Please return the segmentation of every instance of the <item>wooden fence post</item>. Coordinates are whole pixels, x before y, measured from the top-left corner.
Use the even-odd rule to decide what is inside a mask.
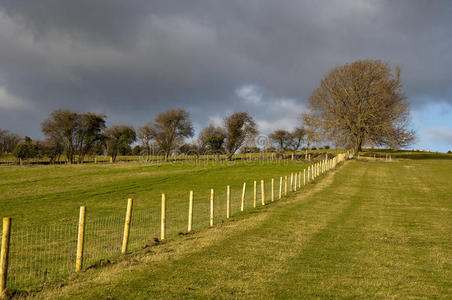
[[[129,197],[128,201],[126,215],[124,227],[123,240],[121,251],[122,254],[126,254],[128,246],[129,235],[130,231],[131,219],[132,215],[133,199]]]
[[[11,218],[5,217],[3,219],[2,236],[2,240],[0,256],[0,296],[2,299],[5,295],[5,292],[7,287],[7,283],[8,261],[10,241],[11,223]]]
[[[297,176],[298,180],[298,181],[299,182],[294,184],[298,184],[298,189],[302,188],[301,187],[301,171],[298,172],[298,178]]]
[[[304,169],[303,172],[304,176],[303,174],[303,184],[305,187],[306,183],[306,169]]]
[[[261,180],[261,198],[262,206],[266,205],[265,204],[265,185],[264,180]]]
[[[299,189],[301,189],[301,185],[302,187],[301,182],[301,171],[299,171],[298,176],[298,185]]]
[[[189,206],[188,221],[188,225],[187,232],[191,232],[192,231],[193,219],[193,210],[194,192],[192,191],[190,191],[189,198]]]
[[[288,176],[285,176],[284,181],[284,196],[288,195],[287,194],[288,180]]]
[[[294,180],[294,186],[293,184],[294,191],[297,191],[297,181],[298,177],[297,179],[297,173],[295,173]]]
[[[310,166],[308,166],[307,179],[308,182],[310,182]]]
[[[214,198],[215,192],[214,194],[214,189],[211,189],[210,202],[210,226],[212,227],[214,224]]]
[[[243,185],[242,193],[241,204],[241,210],[243,213],[244,209],[245,202],[246,186],[246,182],[244,182]]]
[[[283,178],[281,175],[280,179],[279,192],[279,200],[281,200],[282,196],[283,179]]]
[[[79,219],[78,230],[76,260],[76,265],[75,270],[76,272],[80,271],[83,267],[84,242],[85,231],[86,213],[86,209],[85,205],[80,207]]]
[[[292,192],[293,190],[293,176],[294,178],[293,173],[291,173],[290,178],[289,192]]]
[[[272,178],[271,181],[271,202],[274,202],[274,178]]]
[[[227,189],[227,200],[226,217],[229,218],[230,218],[231,210],[231,198],[230,187],[228,184]]]
[[[257,183],[258,182],[254,181],[254,186],[253,201],[253,207],[256,208],[257,202]]]
[[[161,200],[161,239],[162,241],[166,239],[166,194],[164,193],[162,193]]]

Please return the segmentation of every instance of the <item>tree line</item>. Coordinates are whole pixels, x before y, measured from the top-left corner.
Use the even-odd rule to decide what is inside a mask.
[[[48,157],[51,162],[59,161],[63,154],[68,163],[82,163],[87,155],[108,155],[114,163],[118,155],[140,155],[149,156],[155,153],[163,154],[166,161],[173,152],[186,153],[225,153],[229,159],[248,141],[252,140],[257,134],[256,124],[253,118],[246,112],[233,113],[225,118],[222,126],[215,126],[211,124],[202,130],[196,140],[188,143],[186,139],[194,137],[194,128],[188,112],[184,109],[171,109],[157,115],[154,121],[146,124],[136,129],[132,126],[126,125],[114,125],[106,128],[106,115],[91,113],[79,113],[68,110],[55,110],[41,125],[41,129],[46,138],[45,140],[33,140],[29,137],[21,138],[17,135],[4,130],[0,131],[1,154],[11,153],[20,160],[37,157]]]
[[[143,155],[148,157],[155,153],[163,154],[167,161],[172,153],[190,154],[217,153],[226,154],[230,160],[236,152],[255,152],[261,149],[255,144],[258,132],[255,120],[246,112],[236,112],[225,117],[220,125],[210,124],[199,132],[198,137],[194,139],[194,128],[188,112],[183,109],[171,109],[157,115],[154,120],[136,129],[128,125],[116,125],[106,128],[106,115],[93,113],[79,113],[68,110],[55,110],[40,126],[46,139],[42,141],[23,138],[6,130],[0,130],[0,154],[11,153],[20,160],[40,156],[48,157],[51,162],[59,161],[62,156],[70,163],[83,162],[87,155],[109,155],[114,163],[118,155]],[[392,69],[388,63],[377,60],[362,60],[333,68],[322,80],[319,87],[315,90],[309,99],[308,110],[300,116],[300,123],[292,130],[277,129],[268,136],[268,143],[262,146],[268,151],[290,151],[294,153],[302,148],[309,149],[314,143],[325,142],[333,143],[336,148],[341,147],[354,149],[355,154],[365,145],[372,145],[399,148],[409,145],[415,138],[414,132],[409,129],[409,103],[403,93],[399,67]]]
[[[262,151],[256,144],[257,128],[254,118],[246,112],[236,112],[225,117],[221,125],[210,124],[199,132],[198,136],[194,140],[194,128],[188,112],[183,108],[167,110],[157,115],[154,120],[136,129],[132,126],[126,125],[114,125],[106,128],[106,115],[93,113],[79,113],[62,109],[53,111],[48,118],[41,123],[41,129],[46,138],[45,140],[33,140],[28,137],[21,138],[17,135],[6,131],[2,131],[2,153],[11,153],[20,160],[37,157],[47,157],[52,162],[59,161],[62,156],[70,163],[82,163],[87,155],[107,155],[111,157],[111,161],[115,162],[118,155],[140,155],[148,158],[154,154],[162,154],[167,161],[172,153],[201,155],[202,154],[225,154],[229,160],[239,151],[245,153]],[[266,151],[296,151],[300,149],[305,139],[306,129],[299,127],[291,131],[280,129],[269,135],[269,142],[264,145]]]

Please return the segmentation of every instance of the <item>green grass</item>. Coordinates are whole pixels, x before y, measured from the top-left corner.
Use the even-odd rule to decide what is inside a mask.
[[[452,184],[452,160],[404,160],[389,162],[350,161],[337,171],[284,200],[244,215],[238,215],[231,221],[217,227],[174,239],[170,242],[143,250],[106,267],[87,271],[68,280],[62,288],[50,287],[34,295],[39,298],[66,299],[141,299],[145,298],[182,299],[278,298],[282,299],[319,298],[437,298],[450,299],[452,295]]]
[[[215,159],[227,160],[227,154],[221,154],[217,155],[213,153],[211,154],[203,154],[198,157],[195,155],[172,155],[168,158],[172,161],[182,161],[199,160],[206,161]],[[143,155],[139,156],[135,155],[126,155],[124,156],[120,155],[116,157],[116,162],[132,162],[145,161],[160,162],[164,161],[164,155],[150,155],[152,156]],[[267,152],[263,152],[259,153],[237,153],[233,155],[233,160],[255,159],[253,160],[262,159],[269,159],[277,153]],[[110,156],[100,155],[89,155],[84,158],[84,163],[110,163]],[[51,160],[47,157],[36,157],[34,158],[23,160],[23,164],[49,164]],[[0,164],[18,164],[18,160],[11,154],[0,154]],[[308,153],[315,156],[326,152],[337,154],[345,151],[340,149],[317,149],[315,150],[308,150]],[[66,163],[67,159],[65,155],[61,155],[57,161],[58,164]],[[296,151],[296,155],[300,156],[305,154],[306,150]],[[293,153],[289,151],[284,153],[285,158],[290,158]],[[73,161],[77,162],[77,156],[75,156]]]
[[[273,177],[277,179],[281,176],[300,170],[308,164],[300,162],[243,162],[237,161],[229,162],[224,161],[215,163],[207,162],[197,163],[193,162],[157,164],[134,163],[66,165],[56,166],[0,166],[0,206],[2,215],[12,217],[16,228],[28,225],[35,226],[77,220],[79,207],[86,204],[89,217],[107,216],[125,210],[128,197],[134,198],[134,210],[160,208],[160,196],[163,192],[167,194],[168,205],[187,204],[189,191],[194,190],[197,199],[208,200],[211,188],[215,188],[218,198],[226,193],[226,185],[230,185],[235,196],[240,195],[243,182],[247,182],[248,190],[251,191],[252,181],[264,179],[268,182]]]
[[[160,215],[161,193],[167,193],[167,237],[171,238],[185,232],[187,227],[188,197],[190,189],[194,191],[195,197],[193,228],[197,230],[208,227],[210,188],[215,189],[216,202],[215,207],[215,223],[224,220],[226,215],[226,186],[230,184],[232,193],[232,215],[240,213],[240,200],[243,182],[247,182],[246,209],[252,208],[252,197],[253,180],[265,180],[267,201],[270,199],[270,180],[275,177],[275,187],[279,188],[279,177],[303,170],[307,163],[292,161],[272,162],[270,161],[196,162],[153,164],[134,162],[113,164],[96,164],[41,166],[33,165],[0,167],[0,200],[1,214],[12,218],[12,228],[10,268],[8,286],[21,289],[32,287],[66,277],[74,270],[78,214],[80,205],[87,205],[85,267],[93,264],[104,258],[114,258],[120,254],[120,250],[127,199],[134,198],[134,207],[129,249],[132,251],[143,247],[155,238],[160,237]],[[258,197],[260,197],[260,186],[258,186]]]
[[[396,159],[452,159],[452,153],[430,152],[417,151],[399,150],[374,149],[373,149],[365,149],[360,155],[368,157],[372,157],[375,155],[376,158],[386,158],[386,155],[391,155],[391,158]]]

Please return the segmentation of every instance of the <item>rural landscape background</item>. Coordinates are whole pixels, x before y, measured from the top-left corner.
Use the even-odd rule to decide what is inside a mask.
[[[452,298],[452,118],[452,55],[452,5],[447,1],[250,1],[127,1],[89,1],[63,2],[50,0],[33,3],[0,0],[0,212],[2,216],[0,259],[0,299],[173,299],[438,298]]]

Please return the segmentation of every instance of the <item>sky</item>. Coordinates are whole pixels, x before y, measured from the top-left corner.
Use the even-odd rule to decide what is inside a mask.
[[[41,139],[40,123],[54,110],[64,108],[80,112],[94,112],[108,115],[108,124],[126,124],[138,127],[154,119],[155,115],[168,109],[182,107],[189,111],[197,131],[210,123],[219,123],[228,113],[247,110],[255,119],[262,134],[267,134],[276,128],[291,129],[299,125],[299,115],[306,110],[308,99],[323,78],[333,67],[361,59],[379,59],[402,68],[403,91],[411,103],[411,127],[418,133],[414,148],[445,152],[452,149],[452,1],[426,0],[323,0],[299,1],[279,0],[178,1],[166,0],[79,0],[75,1],[45,0],[36,1],[0,0],[0,128]]]

